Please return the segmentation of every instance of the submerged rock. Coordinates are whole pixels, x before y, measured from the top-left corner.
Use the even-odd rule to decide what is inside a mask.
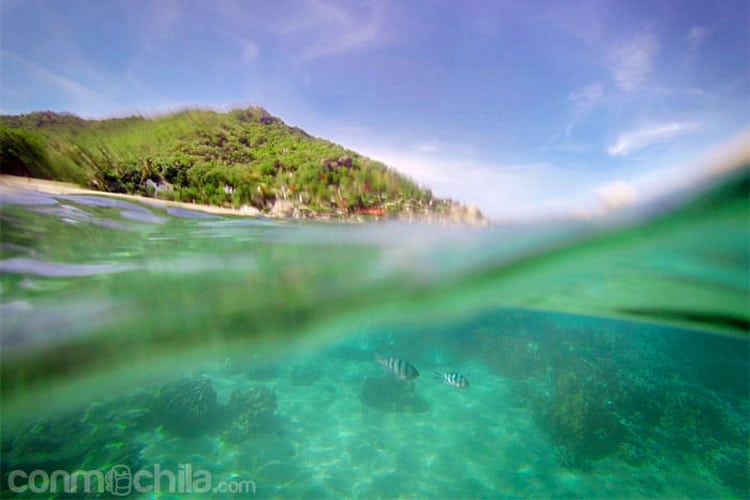
[[[271,431],[276,428],[275,414],[277,409],[277,400],[276,393],[270,388],[263,386],[236,389],[232,393],[227,408],[227,416],[230,420],[228,428],[223,435],[225,441],[241,442],[246,440],[256,433]]]
[[[44,415],[16,427],[3,429],[0,463],[0,498],[13,495],[8,489],[8,474],[14,470],[23,470],[29,473],[34,470],[42,470],[50,473],[56,470],[70,471],[99,469],[109,464],[123,464],[136,471],[144,465],[141,459],[143,444],[134,438],[135,430],[140,424],[141,414],[133,411],[131,407],[133,401],[128,398],[113,401],[107,404],[93,403],[87,408],[81,408],[60,414]],[[59,477],[54,486],[61,492],[64,485]]]
[[[4,452],[5,457],[15,468],[52,470],[70,468],[75,469],[82,463],[87,454],[91,452],[95,444],[88,438],[92,430],[90,426],[82,423],[80,416],[72,415],[64,415],[55,417],[43,416],[16,436]]]
[[[185,378],[164,386],[155,397],[151,410],[151,416],[154,422],[164,427],[167,431],[180,436],[194,436],[202,434],[210,430],[217,422],[221,415],[217,400],[217,395],[211,380],[205,377]]]

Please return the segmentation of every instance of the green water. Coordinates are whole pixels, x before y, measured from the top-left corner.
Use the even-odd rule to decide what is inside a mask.
[[[209,498],[244,484],[252,497],[458,497],[748,497],[749,489],[750,258],[749,253],[748,168],[707,189],[601,224],[565,222],[479,229],[409,224],[321,224],[220,217],[99,196],[65,196],[3,190],[0,217],[0,329],[2,400],[2,496],[64,496],[62,474],[45,483],[52,471],[102,471],[90,484],[94,495],[169,496],[202,493],[204,474],[210,474]],[[375,361],[375,352],[411,361],[422,375],[414,381],[397,380]],[[433,371],[461,373],[472,384],[467,390],[446,385]],[[132,481],[138,471],[156,471],[166,471],[158,481],[145,476],[138,491]],[[131,474],[115,482],[106,472],[126,469]]]

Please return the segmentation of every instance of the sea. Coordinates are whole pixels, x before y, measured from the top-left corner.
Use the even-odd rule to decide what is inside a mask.
[[[0,198],[0,310],[1,496],[25,498],[613,498],[747,498],[750,494],[750,165],[692,189],[608,218],[585,221],[564,219],[477,227],[406,222],[320,222],[225,216],[106,195],[49,194],[29,189],[4,189]],[[418,370],[419,377],[399,377],[396,366]]]

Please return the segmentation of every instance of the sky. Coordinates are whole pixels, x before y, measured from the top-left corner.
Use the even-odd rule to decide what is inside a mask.
[[[439,195],[476,205],[488,216],[501,220],[564,214],[595,214],[646,199],[693,176],[702,160],[750,138],[750,14],[747,0],[583,0],[575,2],[520,0],[453,1],[215,0],[134,0],[78,1],[0,0],[0,113],[16,114],[42,110],[63,111],[94,118],[139,114],[154,115],[193,106],[223,110],[259,104],[288,123],[388,164]]]

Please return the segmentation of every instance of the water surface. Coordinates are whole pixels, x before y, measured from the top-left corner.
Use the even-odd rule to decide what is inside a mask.
[[[646,210],[608,223],[564,222],[482,229],[397,223],[378,224],[310,223],[213,216],[108,197],[3,191],[0,218],[0,347],[2,354],[2,494],[10,494],[9,475],[12,471],[130,470],[207,470],[215,483],[249,480],[257,497],[470,497],[653,496],[744,497],[748,496],[748,328],[748,172],[747,168],[703,192],[696,192],[667,208]],[[397,380],[375,361],[375,352],[411,361],[422,375],[414,381]],[[434,372],[461,372],[472,384],[465,391],[441,382]]]

